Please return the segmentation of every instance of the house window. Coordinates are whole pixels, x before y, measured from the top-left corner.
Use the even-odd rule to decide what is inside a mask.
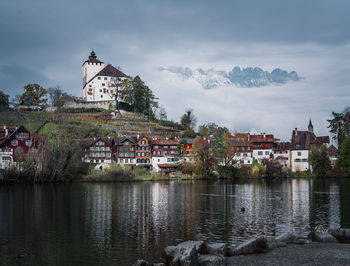
[[[123,163],[123,159],[119,159],[119,162],[122,163]]]
[[[298,152],[297,155],[300,156],[301,156],[301,152]]]
[[[258,151],[258,155],[263,155],[263,152],[262,151]]]
[[[120,147],[120,151],[123,151],[123,147]]]
[[[106,153],[106,157],[111,158],[111,153]]]
[[[141,144],[145,144],[145,140],[143,140],[142,139]]]
[[[269,151],[267,151],[266,150],[265,155],[269,155]]]
[[[128,163],[128,159],[125,159],[125,163]]]
[[[128,151],[128,147],[125,147],[125,151]]]

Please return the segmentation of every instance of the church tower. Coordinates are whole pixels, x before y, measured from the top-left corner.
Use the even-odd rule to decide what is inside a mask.
[[[311,120],[311,118],[310,118],[308,127],[308,131],[312,133],[314,133],[313,130],[313,126]]]
[[[89,57],[88,58],[83,64],[83,89],[87,83],[98,73],[104,68],[104,62],[98,60],[94,50],[92,50]]]

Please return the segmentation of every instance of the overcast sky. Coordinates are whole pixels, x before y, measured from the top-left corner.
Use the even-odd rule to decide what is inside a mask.
[[[132,76],[139,75],[153,90],[167,110],[169,118],[178,121],[185,108],[193,108],[199,123],[215,122],[232,130],[272,133],[285,140],[289,139],[293,128],[306,129],[308,121],[311,116],[317,134],[328,134],[326,119],[330,116],[331,111],[341,111],[350,104],[350,0],[296,0],[292,1],[270,0],[215,1],[203,0],[149,0],[127,1],[105,0],[96,1],[2,0],[0,4],[0,89],[11,95],[21,93],[25,84],[35,82],[47,87],[59,85],[62,89],[76,96],[82,96],[82,65],[93,47],[100,60],[121,67],[125,73]],[[178,76],[158,69],[170,66],[199,68],[229,71],[235,66],[248,67],[260,67],[268,72],[278,67],[289,72],[295,70],[303,81],[256,88],[219,87],[206,91],[196,80],[185,80]]]

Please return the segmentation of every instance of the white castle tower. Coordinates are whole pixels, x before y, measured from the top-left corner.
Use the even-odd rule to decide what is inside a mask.
[[[94,50],[92,50],[89,57],[88,58],[83,64],[83,87],[98,73],[104,68],[104,62],[98,60]]]
[[[131,78],[118,69],[109,64],[106,67],[103,62],[97,59],[95,52],[93,50],[88,58],[83,64],[83,99],[88,102],[115,102],[115,96],[117,95],[120,97],[116,92],[117,88],[121,87],[121,82],[125,79],[131,80]]]

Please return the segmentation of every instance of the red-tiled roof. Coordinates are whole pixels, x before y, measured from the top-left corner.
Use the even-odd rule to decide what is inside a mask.
[[[179,141],[176,139],[162,140],[158,139],[156,140],[152,140],[152,144],[155,145],[178,145]]]
[[[259,142],[257,143],[268,142],[275,142],[279,140],[280,139],[275,139],[273,135],[274,134],[262,134],[260,135],[250,135],[250,141],[255,143]]]
[[[329,155],[337,155],[338,153],[338,149],[333,145],[332,145],[328,147],[328,151]]]

